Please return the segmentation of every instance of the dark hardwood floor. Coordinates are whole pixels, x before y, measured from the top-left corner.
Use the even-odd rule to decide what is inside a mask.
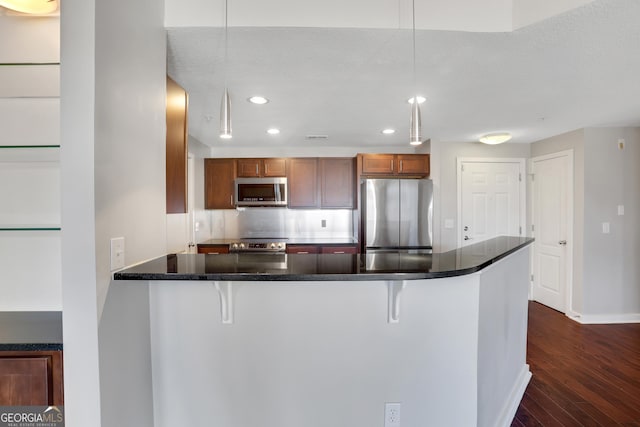
[[[592,325],[582,325],[571,320],[562,314],[538,303],[530,302],[529,315],[527,360],[533,375],[511,427],[536,426],[640,426],[640,324]]]

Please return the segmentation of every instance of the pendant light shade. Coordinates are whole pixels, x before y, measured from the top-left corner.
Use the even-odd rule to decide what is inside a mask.
[[[226,87],[221,101],[220,116],[220,138],[227,139],[231,139],[232,137],[231,113],[230,108],[230,100],[229,93]]]
[[[57,0],[0,0],[0,6],[23,13],[32,14],[49,14],[55,12],[58,8],[58,4]]]
[[[422,145],[421,126],[421,114],[419,104],[420,103],[414,102],[411,107],[410,132],[410,141],[409,141],[411,145]]]

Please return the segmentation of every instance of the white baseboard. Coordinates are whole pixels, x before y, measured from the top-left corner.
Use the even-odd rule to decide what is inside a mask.
[[[507,427],[511,426],[513,420],[520,403],[524,395],[527,386],[532,376],[528,364],[525,364],[522,369],[506,402],[496,423],[496,426]]]
[[[567,313],[567,316],[576,321],[582,324],[613,324],[636,323],[640,323],[640,313],[616,314],[582,314],[575,312]]]

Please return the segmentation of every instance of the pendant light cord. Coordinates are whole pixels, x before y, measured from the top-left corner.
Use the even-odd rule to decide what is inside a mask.
[[[412,0],[412,52],[413,58],[412,56],[413,64],[413,84],[415,93],[414,94],[414,102],[417,102],[417,90],[416,67],[416,38],[415,31],[416,33],[415,26],[415,0]]]
[[[225,28],[224,35],[224,42],[225,46],[224,55],[224,85],[226,89],[227,84],[228,50],[228,0],[225,0],[225,19],[224,24]]]

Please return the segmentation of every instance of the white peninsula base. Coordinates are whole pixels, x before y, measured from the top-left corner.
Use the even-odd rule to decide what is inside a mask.
[[[446,278],[405,281],[398,302],[398,323],[389,322],[389,283],[380,281],[264,282],[231,282],[233,323],[222,323],[221,300],[214,284],[206,281],[166,281],[149,283],[154,425],[158,427],[195,426],[256,427],[383,427],[385,402],[401,402],[401,427],[450,426],[509,426],[531,375],[526,361],[527,301],[529,278],[529,247],[525,247],[476,273]]]

